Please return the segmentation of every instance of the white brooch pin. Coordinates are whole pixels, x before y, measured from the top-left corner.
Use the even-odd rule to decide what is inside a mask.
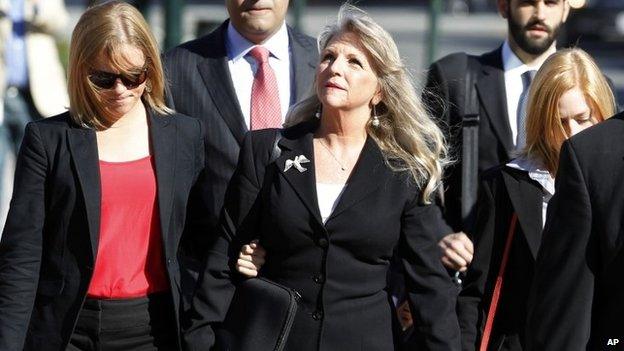
[[[284,173],[285,172],[289,170],[289,169],[293,167],[297,169],[301,173],[307,170],[308,169],[304,167],[300,164],[305,163],[309,163],[310,161],[303,155],[299,155],[294,158],[294,160],[287,159],[285,163]]]

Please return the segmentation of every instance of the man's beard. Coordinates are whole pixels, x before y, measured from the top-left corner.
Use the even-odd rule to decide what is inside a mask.
[[[549,49],[558,36],[561,29],[561,23],[554,27],[547,26],[546,24],[538,21],[531,21],[524,27],[519,23],[515,22],[510,12],[509,11],[508,22],[508,27],[513,38],[517,45],[525,52],[531,55],[537,56],[542,54]],[[528,37],[528,29],[537,24],[542,26],[546,29],[547,37],[540,39],[535,39]]]

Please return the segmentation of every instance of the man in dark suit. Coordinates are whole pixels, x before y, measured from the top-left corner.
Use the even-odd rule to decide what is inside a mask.
[[[289,106],[303,97],[312,87],[313,75],[318,59],[318,55],[315,40],[287,26],[284,22],[289,0],[262,0],[258,1],[226,0],[226,5],[230,18],[208,35],[182,44],[164,55],[164,64],[171,86],[170,102],[176,111],[204,120],[206,128],[207,174],[207,188],[200,190],[207,207],[206,214],[211,229],[216,227],[223,202],[226,187],[234,171],[245,132],[260,125],[254,122],[253,110],[254,80],[259,75],[261,65],[253,56],[254,47],[262,47],[268,50],[268,64],[272,67],[273,81],[278,87],[268,95],[274,98],[279,96],[279,103],[275,100],[268,110],[279,111],[275,122],[263,126],[279,127]],[[195,248],[197,252],[191,255],[202,255],[202,248]],[[213,235],[206,235],[207,241]]]
[[[514,150],[523,147],[523,107],[532,75],[550,55],[556,51],[556,38],[569,13],[568,0],[497,0],[499,14],[508,21],[507,39],[498,49],[479,56],[457,53],[447,56],[432,64],[428,75],[426,92],[424,98],[447,132],[447,136],[452,145],[453,155],[460,161],[450,169],[446,178],[445,201],[445,217],[455,231],[464,230],[460,214],[461,202],[461,190],[462,120],[464,115],[465,96],[470,96],[475,89],[479,115],[478,138],[478,173],[509,160]],[[445,253],[443,260],[446,267],[458,270],[464,270],[472,258],[472,244],[465,234],[450,234],[439,243]],[[474,84],[467,88],[465,82],[468,70],[474,71]]]
[[[624,160],[624,143],[620,142],[624,129],[624,114],[621,113],[581,133],[565,142],[562,148],[556,181],[555,194],[549,204],[547,219],[537,260],[529,304],[530,308],[527,324],[527,350],[621,350],[624,337],[624,302],[624,285],[621,278],[624,265],[624,254],[622,236],[623,227],[622,216],[624,209]]]

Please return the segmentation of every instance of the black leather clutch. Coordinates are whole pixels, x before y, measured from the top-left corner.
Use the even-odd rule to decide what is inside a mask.
[[[298,306],[301,296],[294,290],[261,277],[248,279],[240,283],[237,287],[225,320],[221,328],[216,329],[216,345],[218,350],[231,351],[281,351],[286,343]]]

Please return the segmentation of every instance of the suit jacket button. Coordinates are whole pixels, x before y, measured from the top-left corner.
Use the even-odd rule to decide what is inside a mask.
[[[327,248],[329,243],[327,239],[325,238],[320,238],[318,241],[318,245],[322,248]]]
[[[312,315],[312,317],[313,319],[318,321],[319,320],[322,318],[322,312],[320,311],[315,311]]]
[[[313,281],[318,284],[322,284],[324,282],[324,278],[323,274],[319,273],[313,276]]]

